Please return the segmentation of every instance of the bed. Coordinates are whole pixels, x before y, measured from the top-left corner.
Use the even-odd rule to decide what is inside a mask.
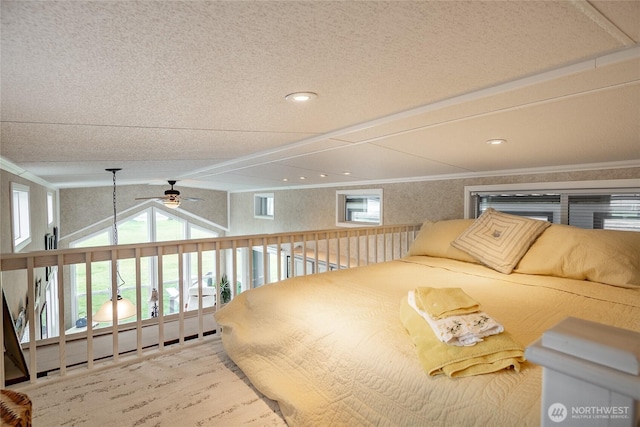
[[[640,332],[640,232],[585,230],[537,221],[532,231],[517,224],[520,220],[495,211],[474,220],[426,221],[405,258],[377,264],[295,278],[243,292],[215,314],[225,349],[258,390],[278,403],[289,426],[362,425],[444,426],[473,425],[540,425],[541,367],[526,361],[517,369],[509,368],[461,378],[428,374],[418,354],[418,350],[399,313],[408,292],[418,287],[461,289],[479,303],[484,311],[501,323],[512,338],[524,348],[539,338],[543,332],[569,316]],[[494,251],[484,239],[498,238],[505,241]],[[464,245],[470,243],[481,248],[478,254]]]

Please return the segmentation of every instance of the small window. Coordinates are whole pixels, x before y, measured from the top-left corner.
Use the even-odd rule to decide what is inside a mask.
[[[609,181],[595,182],[546,183],[538,184],[511,184],[491,186],[465,187],[469,198],[467,207],[471,207],[470,216],[479,217],[489,206],[503,212],[545,220],[555,223],[566,224],[587,229],[610,229],[640,231],[640,192],[636,180],[621,181],[613,181],[611,187]]]
[[[254,194],[254,217],[257,218],[270,219],[274,219],[274,193],[266,193],[264,194]]]
[[[382,225],[382,216],[383,196],[382,189],[368,189],[370,190],[336,191],[336,214],[338,226],[359,226]]]
[[[54,219],[54,194],[51,192],[47,192],[47,222],[48,226],[49,226],[53,225]]]
[[[14,250],[19,251],[31,242],[29,192],[29,187],[20,184],[12,183],[12,220],[13,230]]]

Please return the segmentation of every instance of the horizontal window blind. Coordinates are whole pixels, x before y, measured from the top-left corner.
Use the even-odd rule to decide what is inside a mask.
[[[629,230],[640,231],[640,194],[612,194],[610,195],[584,195],[568,196],[568,202],[569,224],[584,228]]]
[[[499,195],[488,195],[478,196],[478,216],[489,207],[502,212],[559,223],[561,212],[561,196],[558,194],[521,194],[514,195],[508,194],[501,194]]]
[[[514,194],[505,193],[501,194],[475,194],[476,208],[476,217],[490,207],[502,212],[545,220],[555,223],[562,223],[590,229],[610,229],[640,231],[640,193],[620,193],[613,190],[609,192],[599,191],[595,194],[584,193],[574,194],[561,192],[557,194],[522,193]]]

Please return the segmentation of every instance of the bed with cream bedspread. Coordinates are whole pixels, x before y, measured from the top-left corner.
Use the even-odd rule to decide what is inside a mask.
[[[524,363],[520,372],[508,370],[466,378],[431,377],[426,374],[416,355],[416,349],[399,318],[400,301],[415,287],[459,287],[481,304],[482,309],[504,325],[505,330],[525,347],[540,337],[543,332],[568,316],[586,319],[640,332],[640,291],[633,287],[626,288],[590,281],[519,273],[503,274],[478,264],[440,257],[409,256],[400,260],[296,278],[254,289],[236,296],[232,303],[217,312],[216,319],[221,326],[224,346],[231,357],[260,391],[278,402],[288,424],[292,426],[361,425],[445,426],[490,425],[495,426],[540,425],[541,368],[529,362]]]

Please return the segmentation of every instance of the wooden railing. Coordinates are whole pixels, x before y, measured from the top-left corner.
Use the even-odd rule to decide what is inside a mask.
[[[3,278],[6,272],[22,271],[21,276],[26,282],[26,300],[35,302],[27,307],[25,341],[19,344],[17,334],[2,332],[13,331],[14,324],[0,329],[8,353],[13,353],[16,365],[24,362],[22,380],[37,381],[38,376],[54,374],[64,376],[69,366],[83,366],[91,370],[96,363],[117,362],[120,356],[141,356],[150,349],[163,350],[166,343],[184,343],[185,339],[198,338],[215,331],[216,326],[212,313],[239,292],[287,278],[330,270],[348,268],[396,259],[405,256],[421,225],[388,226],[311,231],[262,235],[241,236],[70,249],[1,255],[0,268]],[[86,307],[92,307],[92,266],[98,262],[110,261],[111,295],[118,295],[118,261],[135,260],[135,321],[126,324],[116,319],[116,301],[112,301],[113,317],[110,327],[96,327],[91,308],[86,312],[86,328],[76,328],[68,314],[71,295],[71,266],[85,266]],[[145,317],[142,306],[142,260],[154,259],[154,284],[144,286],[156,288],[158,296],[157,317]],[[177,312],[165,313],[165,298],[163,274],[163,259],[168,255],[177,255],[178,281],[176,298]],[[203,307],[203,280],[206,272],[218,279],[227,274],[232,284],[227,290],[215,285],[215,304]],[[37,273],[44,269],[54,287],[44,297],[35,280]],[[45,335],[44,331],[54,329],[41,314],[45,305],[54,313],[55,333]],[[192,290],[198,298],[197,309],[186,309],[185,301]],[[203,265],[203,255],[215,258],[214,271],[208,271]],[[4,361],[0,359],[0,388],[6,384]],[[195,258],[195,262],[186,263],[186,254]],[[0,283],[0,287],[16,286],[17,283]],[[195,265],[195,274],[184,274]]]

